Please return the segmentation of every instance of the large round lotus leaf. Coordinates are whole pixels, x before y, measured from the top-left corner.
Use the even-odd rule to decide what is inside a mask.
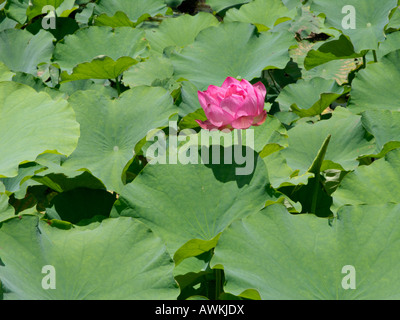
[[[218,12],[228,8],[234,6],[250,2],[252,0],[206,0],[207,5],[209,5],[213,10]]]
[[[109,16],[113,16],[117,11],[123,12],[128,16],[130,20],[135,21],[144,14],[148,14],[152,16],[165,13],[166,9],[166,5],[164,0],[101,0],[97,2],[94,11],[95,14],[100,14],[104,13]]]
[[[0,141],[0,176],[6,176],[10,177],[18,175],[18,165],[24,161],[32,161],[40,154],[46,152],[56,152],[67,155],[72,153],[76,147],[79,135],[79,125],[76,121],[74,112],[70,105],[64,100],[54,100],[47,94],[43,92],[38,93],[33,89],[25,85],[19,84],[12,82],[0,82],[0,135],[2,138]]]
[[[168,119],[175,111],[172,98],[167,91],[161,88],[146,87],[142,86],[126,91],[117,99],[113,100],[108,96],[95,91],[78,91],[70,97],[69,101],[76,113],[77,120],[81,127],[81,135],[76,149],[63,165],[69,168],[86,168],[96,177],[100,179],[108,189],[119,192],[123,185],[122,174],[127,163],[133,158],[135,145],[151,130],[167,124]]]
[[[355,169],[359,163],[357,159],[359,156],[371,154],[375,149],[375,143],[367,138],[366,131],[362,124],[360,116],[353,115],[345,109],[341,108],[337,108],[330,119],[317,122],[313,124],[305,123],[300,123],[288,131],[289,141],[288,139],[289,147],[280,151],[286,159],[288,166],[295,170],[300,170],[301,174],[305,173],[311,166],[323,143],[326,138],[331,135],[324,162],[322,165],[322,170],[333,168],[346,170],[346,171]]]
[[[393,150],[386,155],[385,158],[378,160],[368,166],[360,166],[353,172],[346,175],[338,188],[333,194],[333,204],[334,208],[338,208],[343,205],[350,204],[354,205],[359,204],[371,204],[392,202],[396,203],[400,203],[400,150]]]
[[[257,25],[259,30],[266,30],[271,29],[277,24],[284,21],[292,19],[293,13],[289,12],[288,8],[283,4],[281,0],[256,0],[251,2],[240,7],[240,9],[233,8],[227,11],[224,20],[226,22],[238,21],[243,22],[251,23]]]
[[[237,175],[236,170],[239,166],[235,164],[180,164],[148,164],[140,174],[133,182],[125,186],[119,198],[120,204],[118,208],[119,214],[135,217],[142,221],[163,238],[172,254],[191,239],[211,240],[227,227],[233,220],[246,216],[263,208],[266,201],[274,199],[269,186],[266,169],[262,160],[248,147],[245,152],[254,155],[254,162],[247,162],[255,167],[249,175]],[[221,149],[221,161],[223,161],[228,149]]]
[[[37,217],[24,215],[21,219],[13,218],[0,224],[1,259],[0,270],[0,280],[7,289],[11,291],[13,298],[28,300],[74,300],[151,299],[175,299],[179,293],[172,275],[173,263],[161,240],[140,222],[125,217],[104,220],[101,224],[84,227],[76,226],[69,230],[63,230],[50,226],[45,221],[38,221]],[[42,286],[48,271],[42,272],[44,266],[54,266],[55,278],[55,288],[45,290]]]
[[[389,110],[400,111],[400,91],[392,84],[400,83],[400,70],[398,67],[400,63],[400,50],[397,50],[386,55],[377,63],[369,65],[367,68],[358,72],[352,83],[351,99],[349,104],[349,108],[352,112],[359,113],[368,110]]]
[[[334,1],[328,0],[314,0],[311,4],[311,9],[316,13],[324,13],[326,16],[326,24],[340,30],[349,37],[353,44],[356,52],[366,49],[378,49],[378,43],[385,39],[384,30],[385,26],[389,23],[389,15],[392,9],[397,6],[397,0],[388,0],[382,3],[374,0],[354,0],[350,2],[347,0],[338,0]],[[354,28],[347,28],[348,21],[347,16],[353,12],[355,13],[354,19],[355,23]],[[350,4],[353,8],[343,13],[343,9],[347,9]]]
[[[223,265],[226,278],[226,291],[235,294],[239,294],[248,289],[257,289],[262,299],[303,300],[352,300],[399,299],[400,272],[394,260],[400,249],[400,223],[398,218],[400,213],[400,204],[383,204],[385,205],[346,207],[338,212],[339,218],[332,221],[309,214],[290,215],[282,205],[274,205],[234,223],[222,233],[211,262],[214,266],[218,264]],[[354,275],[355,289],[346,288],[352,282],[349,278]]]
[[[39,31],[35,36],[26,30],[16,29],[8,29],[0,32],[0,62],[3,62],[10,70],[15,72],[18,71],[32,74],[37,76],[37,66],[41,63],[49,63],[54,50],[53,41],[53,37],[50,33],[43,30]]]
[[[64,70],[70,72],[78,64],[86,62],[90,62],[95,58],[99,56],[107,56],[111,58],[115,61],[124,56],[135,58],[145,53],[147,43],[144,39],[144,32],[138,29],[134,29],[130,27],[121,27],[114,29],[110,27],[102,26],[91,26],[91,27],[79,29],[75,34],[68,35],[64,38],[64,42],[59,42],[54,51],[54,61]]]
[[[284,68],[290,59],[288,50],[291,46],[296,44],[293,34],[288,32],[272,33],[267,32],[263,33],[258,36],[255,33],[255,27],[249,24],[236,22],[220,24],[218,27],[210,27],[200,32],[193,44],[187,46],[179,53],[172,54],[171,59],[174,66],[176,78],[183,78],[189,80],[200,90],[205,90],[211,84],[219,86],[228,76],[239,77],[249,80],[261,76],[262,69],[269,68]]]
[[[328,80],[317,77],[308,81],[299,79],[296,83],[287,85],[280,93],[276,100],[279,104],[282,111],[288,111],[290,109],[300,116],[304,117],[316,115],[320,114],[334,101],[339,97],[344,94],[346,88],[338,86],[335,80]]]
[[[192,43],[200,31],[211,26],[215,26],[218,25],[218,21],[212,14],[201,12],[193,16],[189,15],[185,15],[175,18],[166,19],[160,24],[159,28],[151,28],[146,31],[146,37],[150,44],[151,49],[162,53],[166,47],[173,46],[183,47]]]

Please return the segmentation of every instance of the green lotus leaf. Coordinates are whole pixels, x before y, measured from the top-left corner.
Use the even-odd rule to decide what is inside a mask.
[[[269,178],[272,186],[276,189],[280,187],[296,185],[307,185],[309,178],[313,177],[313,174],[307,172],[299,175],[299,171],[293,169],[287,164],[287,160],[281,152],[273,152],[263,157],[264,162],[268,170]]]
[[[397,265],[393,260],[400,248],[400,243],[396,240],[400,234],[400,226],[398,218],[400,211],[400,204],[383,204],[371,206],[343,207],[338,214],[338,218],[332,221],[309,214],[290,215],[282,205],[274,205],[234,223],[222,233],[211,262],[212,266],[223,265],[226,278],[225,291],[237,295],[247,289],[256,289],[263,300],[376,300],[399,299],[398,285],[400,281]],[[349,279],[354,274],[353,281]]]
[[[124,73],[123,79],[123,83],[128,86],[133,87],[142,85],[146,85],[151,86],[155,81],[168,80],[172,78],[174,70],[172,64],[170,60],[164,57],[155,56],[151,56],[148,60],[136,64]]]
[[[175,164],[150,164],[137,176],[133,182],[125,186],[120,195],[119,202],[116,208],[120,215],[134,217],[145,223],[164,239],[169,250],[173,254],[188,241],[195,239],[210,241],[222,231],[234,220],[260,210],[268,200],[276,200],[275,196],[269,186],[266,169],[261,159],[248,147],[243,153],[254,153],[253,172],[247,175],[236,175],[236,169],[240,166],[236,164],[183,164],[179,162]],[[224,149],[217,146],[222,162],[229,149]],[[184,190],[184,192],[177,192],[177,190]],[[204,244],[208,251],[208,245]]]
[[[387,29],[400,29],[400,5],[399,5],[396,10],[395,9],[390,19],[388,26],[387,24]]]
[[[135,22],[144,14],[149,14],[150,16],[154,16],[158,14],[164,14],[167,8],[165,2],[162,0],[101,0],[96,3],[94,13],[98,15],[104,13],[110,16],[112,16],[118,11],[124,12],[128,16],[130,20]]]
[[[175,266],[179,265],[183,261],[195,257],[207,255],[217,245],[220,234],[217,235],[217,236],[210,240],[192,239],[187,242],[175,252],[174,256]]]
[[[282,0],[282,1],[286,7],[288,7],[290,10],[298,7],[301,6],[302,3],[301,3],[296,0]]]
[[[323,23],[323,19],[321,17],[317,16],[311,12],[309,6],[302,6],[298,11],[297,15],[293,19],[290,24],[290,31],[294,32],[302,39],[310,39],[313,35],[318,34],[322,32]],[[312,44],[312,43],[306,42]]]
[[[87,79],[85,80],[78,80],[67,82],[60,83],[59,91],[64,93],[70,96],[77,91],[94,90],[96,90],[115,98],[119,96],[117,90],[109,85],[107,85],[105,80],[99,80],[93,79],[91,80]]]
[[[106,190],[106,189],[103,183],[88,172],[84,171],[69,170],[61,166],[62,163],[67,157],[62,155],[49,153],[45,153],[38,156],[35,161],[22,164],[19,167],[17,176],[10,178],[0,178],[0,179],[4,184],[7,191],[12,192],[15,199],[23,199],[26,195],[27,189],[28,187],[38,185],[45,186],[58,193],[66,192],[78,188],[85,188]]]
[[[380,159],[367,166],[361,166],[353,172],[346,175],[338,188],[333,194],[333,209],[336,210],[340,207],[347,204],[357,205],[360,204],[367,204],[371,205],[379,203],[386,203],[388,202],[399,203],[400,200],[398,196],[400,192],[400,150],[396,149],[386,154],[385,158]]]
[[[85,7],[79,12],[75,14],[75,18],[76,22],[83,26],[87,26],[92,18],[94,10],[95,4],[96,3],[88,2],[90,3],[86,3]]]
[[[12,81],[15,82],[29,86],[34,89],[38,92],[45,92],[50,95],[53,99],[53,100],[57,100],[62,98],[66,98],[66,95],[64,93],[57,90],[53,88],[48,87],[41,79],[30,74],[19,72],[18,72],[13,76]]]
[[[274,68],[284,68],[289,60],[289,47],[296,44],[293,36],[290,32],[271,33],[267,32],[259,35],[255,35],[255,27],[245,23],[234,22],[221,24],[217,27],[210,27],[200,32],[194,43],[186,47],[179,53],[173,53],[171,59],[174,66],[176,78],[183,78],[189,80],[200,90],[205,90],[211,84],[220,86],[228,76],[239,77],[249,80],[260,76],[263,69]]]
[[[314,0],[311,4],[311,9],[316,13],[324,13],[326,16],[326,24],[337,29],[342,31],[345,35],[349,37],[354,46],[356,52],[358,53],[363,50],[371,49],[378,50],[378,43],[385,39],[384,29],[389,22],[389,15],[392,9],[397,6],[397,0],[388,0],[382,4],[372,0],[354,0],[350,4],[348,0],[339,0],[335,1],[325,0]],[[347,27],[349,15],[353,12],[355,13],[354,19],[355,25]],[[351,11],[343,11],[348,8]],[[351,5],[351,9],[347,6]]]
[[[279,104],[282,111],[289,111],[290,109],[301,117],[305,117],[317,115],[323,113],[324,110],[329,107],[331,103],[338,99],[340,96],[349,91],[349,90],[338,85],[335,80],[327,80],[317,77],[308,81],[300,79],[295,84],[290,84],[283,89],[276,100]]]
[[[329,144],[321,170],[332,169],[343,169],[347,171],[355,169],[359,163],[357,160],[360,156],[370,154],[374,151],[375,147],[374,141],[367,137],[366,131],[362,124],[360,116],[353,115],[344,108],[336,108],[332,116],[329,120],[323,120],[313,124],[305,123],[298,124],[293,128],[288,131],[289,141],[288,139],[289,146],[280,151],[287,161],[287,165],[294,170],[299,170],[299,175],[307,172],[313,162],[325,139],[330,135],[332,136]]]
[[[15,29],[6,29],[0,33],[0,62],[3,62],[10,70],[15,72],[19,71],[32,74],[37,77],[37,66],[42,63],[49,63],[54,50],[53,41],[53,37],[50,33],[43,30],[34,35],[25,30]]]
[[[24,300],[64,300],[153,299],[176,299],[179,293],[172,275],[173,263],[161,240],[141,223],[130,218],[106,219],[99,224],[82,227],[75,226],[71,229],[64,230],[51,226],[35,217],[24,215],[22,219],[12,218],[2,223],[0,227],[0,242],[2,243],[0,273],[0,278],[4,286],[13,293],[12,297]],[[44,266],[51,266],[55,275],[55,288],[46,290],[42,286],[48,273]]]
[[[379,49],[377,52],[377,58],[379,62],[382,58],[384,56],[391,52],[395,51],[400,50],[400,32],[393,32],[395,33],[391,33],[386,36],[386,40],[380,44]]]
[[[257,26],[259,31],[265,31],[273,28],[277,24],[292,19],[294,15],[294,12],[289,12],[289,9],[283,4],[281,0],[256,0],[251,2],[240,7],[240,9],[233,8],[228,10],[223,21],[228,22],[238,21],[242,22],[251,23]]]
[[[11,81],[13,76],[16,74],[12,72],[6,67],[6,65],[4,63],[0,62],[0,81]]]
[[[7,29],[13,29],[18,23],[14,20],[7,17],[3,10],[0,9],[0,32]],[[1,9],[1,4],[0,7]]]
[[[30,87],[12,82],[2,82],[0,85],[0,112],[2,115],[0,119],[0,134],[3,138],[0,145],[0,176],[11,177],[18,174],[18,166],[21,162],[34,160],[40,154],[46,152],[56,152],[67,155],[71,154],[77,145],[79,134],[79,125],[76,121],[74,112],[70,105],[64,100],[54,100],[47,94],[43,92],[38,93]]]
[[[298,47],[290,51],[290,55],[302,70],[302,78],[305,80],[311,80],[312,78],[319,77],[328,80],[335,80],[340,85],[344,84],[349,82],[349,76],[351,72],[359,68],[362,63],[362,60],[357,53],[355,55],[352,48],[350,48],[348,53],[339,51],[343,49],[343,44],[336,46],[331,45],[343,41],[348,44],[348,39],[344,37],[339,38],[339,42],[335,42],[335,40],[317,43],[312,43],[304,40],[299,43]],[[348,54],[352,58],[346,58],[346,54]],[[305,66],[305,61],[307,58],[307,66]],[[325,45],[329,45],[326,48]],[[318,48],[321,48],[321,52]]]
[[[359,58],[365,55],[367,51],[363,51],[360,53],[355,53],[353,45],[346,36],[342,35],[338,38],[335,38],[321,43],[318,47],[314,46],[311,50],[308,51],[306,56],[304,60],[304,66],[306,70],[309,70],[316,67],[335,60],[339,60],[355,58]]]
[[[99,56],[91,61],[80,64],[73,68],[72,74],[68,74],[65,70],[61,75],[62,82],[72,81],[76,80],[93,79],[115,79],[137,62],[136,60],[130,57],[121,57],[115,61],[111,58],[106,56]]]
[[[127,26],[134,27],[135,25],[128,17],[124,12],[118,11],[113,15],[115,16],[110,17],[104,13],[96,17],[94,25],[99,26],[109,26],[114,28],[117,27]]]
[[[198,95],[198,90],[196,86],[192,83],[189,81],[184,81],[182,82],[181,91],[181,102],[178,107],[179,111],[179,116],[184,117],[189,114],[193,113],[202,108],[199,102]],[[194,126],[198,126],[197,122]],[[202,121],[203,119],[198,118]]]
[[[156,51],[162,53],[164,49],[170,46],[184,47],[192,43],[200,31],[209,27],[218,25],[218,20],[213,15],[204,12],[200,12],[194,16],[185,15],[175,18],[170,18],[163,21],[158,28],[153,28],[146,31],[146,37],[149,42],[151,49]]]
[[[57,43],[54,53],[54,61],[59,65],[61,69],[66,71],[71,72],[76,65],[86,62],[90,62],[95,58],[101,56],[106,56],[116,61],[122,57],[129,57],[137,60],[141,56],[147,56],[146,49],[147,42],[144,39],[144,32],[138,29],[134,29],[130,27],[120,27],[115,29],[105,26],[93,26],[85,28],[81,28],[74,34],[65,36],[64,42]]]
[[[351,98],[349,104],[349,109],[355,113],[360,113],[367,110],[387,110],[400,111],[400,93],[394,85],[393,87],[393,83],[400,83],[400,71],[398,67],[400,63],[400,50],[397,50],[388,54],[377,63],[369,65],[367,68],[358,72],[352,84]]]
[[[2,181],[0,181],[0,223],[14,216],[15,215],[15,211],[13,207],[9,204],[9,197],[5,194],[6,188]]]
[[[30,180],[31,177],[35,175],[36,172],[43,170],[43,166],[40,165],[34,162],[29,162],[19,166],[18,171],[18,175],[14,177],[10,178],[0,178],[0,183],[3,183],[7,191],[13,193],[15,198],[21,198],[19,195],[25,196],[27,187],[30,185],[39,184],[34,181]]]
[[[29,0],[8,0],[10,1],[6,1],[6,5],[5,5],[4,9],[8,17],[9,17],[21,24],[25,22],[27,18],[26,14],[29,4]]]
[[[118,192],[122,189],[123,183],[122,177],[124,168],[133,157],[135,145],[151,130],[167,124],[169,116],[176,112],[171,97],[166,90],[161,88],[140,86],[124,92],[119,98],[114,100],[103,94],[93,91],[79,91],[73,94],[68,100],[75,111],[77,119],[81,127],[81,135],[76,149],[63,164],[64,168],[75,169],[87,168],[95,177],[100,179],[109,190]]]
[[[78,188],[85,188],[106,190],[106,188],[101,181],[86,171],[76,171],[62,166],[67,157],[53,154],[41,154],[35,161],[42,169],[36,171],[34,175],[32,175],[32,179],[46,186],[59,193],[69,191]]]
[[[361,59],[354,58],[356,59],[342,59],[329,61],[310,70],[303,70],[302,75],[304,80],[310,80],[314,78],[319,77],[328,80],[335,80],[338,85],[341,85],[349,83],[349,76],[354,70],[358,69],[361,64]]]
[[[373,134],[376,140],[377,148],[375,152],[377,154],[376,157],[385,155],[389,151],[396,148],[400,148],[400,112],[393,111],[387,110],[370,110],[362,113],[362,121],[363,125],[369,133]]]

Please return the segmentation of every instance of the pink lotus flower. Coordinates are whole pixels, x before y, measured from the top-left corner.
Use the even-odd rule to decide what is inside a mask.
[[[258,126],[265,122],[268,113],[264,110],[264,105],[266,89],[261,81],[253,85],[244,79],[240,81],[232,77],[227,77],[221,87],[210,85],[206,91],[198,91],[198,96],[200,104],[204,110],[207,120],[205,121],[196,120],[200,127],[207,130],[216,129],[220,130],[227,129],[231,130],[236,129],[246,129],[252,126]]]

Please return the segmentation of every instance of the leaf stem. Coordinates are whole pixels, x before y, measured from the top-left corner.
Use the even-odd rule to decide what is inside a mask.
[[[220,269],[215,269],[215,300],[217,300],[222,292],[223,291],[222,286],[222,270]]]
[[[120,83],[118,77],[115,78],[116,87],[118,95],[119,97],[121,92]]]
[[[311,207],[311,213],[316,214],[316,211],[318,196],[319,182],[320,178],[320,174],[318,171],[315,175],[315,182],[313,195]]]
[[[374,59],[374,62],[378,62],[376,50],[372,50]]]
[[[281,90],[280,86],[277,83],[273,77],[270,71],[271,70],[267,70],[268,74],[272,81],[274,85],[275,89],[277,92],[277,94],[279,94]]]

